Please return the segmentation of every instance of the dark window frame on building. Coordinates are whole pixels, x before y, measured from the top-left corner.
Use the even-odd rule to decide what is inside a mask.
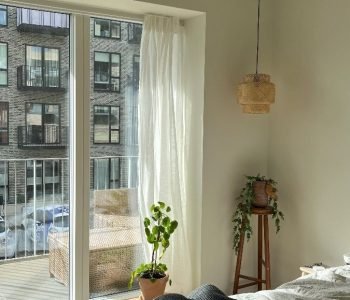
[[[28,187],[33,187],[33,191],[34,193],[34,179],[32,185],[28,185],[28,178],[34,178],[34,166],[35,164],[36,168],[39,162],[39,164],[41,173],[41,177],[36,174],[36,178],[41,178],[39,183],[36,183],[35,185],[41,187],[41,191],[42,195],[41,196],[45,194],[45,198],[47,194],[48,195],[54,195],[54,193],[47,193],[46,191],[46,187],[47,183],[53,185],[51,186],[58,185],[57,191],[57,195],[58,193],[63,191],[61,189],[63,184],[62,179],[62,160],[58,158],[58,159],[49,160],[35,159],[27,160],[25,164],[25,191],[27,200],[29,200],[33,199],[34,195],[31,196]],[[49,162],[54,163],[58,162],[57,163],[58,168],[54,170],[54,176],[52,177],[57,177],[60,181],[57,183],[55,182],[49,183],[45,181],[46,177],[50,177],[52,176],[46,176],[46,163]],[[28,162],[32,162],[33,164],[33,174],[32,176],[28,176],[30,166],[28,166]],[[34,160],[36,163],[34,164]],[[57,171],[57,176],[56,174]]]
[[[121,186],[121,161],[122,161],[120,157],[115,157],[111,158],[97,158],[93,159],[93,170],[92,175],[93,173],[93,186],[95,190],[101,190],[101,189],[102,188],[98,189],[95,179],[96,181],[96,164],[97,160],[107,160],[108,162],[108,178],[107,183],[108,181],[108,186],[104,186],[106,187],[102,189],[120,188]],[[118,179],[113,179],[111,178],[112,164],[112,160],[117,160],[118,162]],[[116,184],[117,182],[117,186]]]
[[[32,126],[34,125],[29,125],[27,121],[28,110],[27,109],[27,105],[41,105],[41,123],[40,128],[41,126],[41,132],[44,133],[45,131],[45,124],[44,119],[46,114],[45,113],[45,106],[57,106],[58,108],[58,141],[49,143],[45,142],[46,139],[44,134],[42,134],[42,140],[40,144],[45,145],[55,144],[59,144],[60,143],[62,138],[61,134],[61,130],[62,124],[61,126],[62,121],[61,112],[61,104],[53,103],[32,102],[26,102],[25,105],[25,128],[28,128],[28,126]],[[28,134],[27,131],[26,134]],[[28,141],[28,136],[27,139]]]
[[[1,12],[5,12],[6,14],[6,24],[1,24],[0,22],[0,26],[1,28],[5,27],[8,27],[8,6],[6,5],[0,5],[0,10]]]
[[[121,40],[121,22],[119,21],[112,20],[100,18],[94,18],[93,26],[94,28],[94,37],[99,38],[104,38],[117,40]],[[96,21],[101,21],[108,22],[109,24],[109,36],[97,35],[96,32]],[[112,25],[113,23],[118,25],[117,36],[115,37],[112,36]],[[119,38],[118,36],[119,34]]]
[[[6,72],[6,82],[5,84],[1,84],[0,82],[0,87],[8,87],[8,69],[9,55],[8,44],[9,43],[0,41],[0,45],[6,45],[6,68],[0,68],[0,72]]]
[[[61,49],[58,47],[54,47],[41,45],[33,44],[25,44],[25,67],[29,66],[27,60],[27,52],[28,47],[36,47],[41,48],[41,80],[42,84],[38,86],[32,86],[30,87],[44,88],[42,89],[49,88],[61,88]],[[45,49],[54,50],[58,50],[58,86],[47,86],[45,77]],[[27,79],[27,69],[26,71],[26,81]]]
[[[94,105],[93,108],[93,144],[102,145],[111,145],[109,144],[115,145],[120,144],[120,106],[114,105]],[[109,125],[108,123],[109,130],[108,128],[109,138],[109,142],[100,142],[96,141],[95,134],[96,136],[96,125],[95,118],[96,108],[99,107],[108,107],[109,113],[108,117],[109,117],[108,121]],[[112,107],[118,109],[118,129],[112,129],[111,126],[111,115]],[[113,131],[118,132],[118,142],[112,142],[112,133]]]
[[[142,24],[138,23],[128,23],[128,43],[131,44],[140,44],[141,42],[142,32],[142,28],[143,28]],[[141,27],[141,31],[140,35],[138,31],[135,35],[135,30],[136,31],[140,29]],[[139,34],[139,36],[137,35]],[[136,28],[138,29],[135,29]]]
[[[5,127],[1,127],[1,122],[0,125],[0,132],[1,134],[4,130],[7,134],[7,136],[6,140],[8,140],[4,143],[1,142],[1,137],[0,140],[0,145],[9,145],[9,102],[5,102],[1,101],[0,104],[0,105],[5,104],[6,104],[7,108],[7,122],[6,120],[7,124],[6,124],[7,126],[5,130]]]
[[[121,91],[121,75],[122,77],[121,70],[121,53],[116,52],[98,51],[94,51],[94,91],[103,92],[109,92],[120,93]],[[96,81],[97,70],[96,53],[108,54],[109,56],[108,79],[107,88],[104,88],[96,87],[96,84],[100,84]],[[112,76],[112,55],[117,55],[119,58],[119,76]],[[114,79],[118,80],[117,90],[113,90],[112,87],[112,79]]]

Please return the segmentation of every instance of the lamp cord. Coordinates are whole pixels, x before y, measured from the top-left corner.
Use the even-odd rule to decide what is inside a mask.
[[[260,34],[260,6],[261,0],[258,0],[258,14],[257,31],[257,40],[256,57],[256,78],[257,80],[258,73],[259,57],[259,50]]]

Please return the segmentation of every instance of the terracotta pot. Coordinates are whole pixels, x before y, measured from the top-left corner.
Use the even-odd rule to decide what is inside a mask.
[[[156,280],[152,282],[150,279],[143,278],[139,278],[138,280],[142,295],[142,300],[151,300],[164,294],[166,285],[169,278],[169,274],[164,277]]]
[[[267,182],[265,181],[255,181],[253,184],[253,192],[254,190],[255,199],[253,203],[253,206],[257,207],[266,208],[264,207],[268,206],[268,195],[266,190]]]

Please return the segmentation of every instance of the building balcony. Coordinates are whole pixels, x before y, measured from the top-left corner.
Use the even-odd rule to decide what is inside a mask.
[[[43,126],[39,125],[23,126],[18,126],[18,148],[24,149],[43,148],[51,148],[53,149],[66,148],[68,144],[68,127],[61,127],[55,124],[48,124]]]
[[[36,10],[32,9],[21,8],[17,8],[17,30],[21,32],[27,32],[49,34],[54,35],[65,36],[69,36],[69,15],[67,14]]]
[[[21,66],[17,67],[17,88],[20,90],[33,90],[56,91],[65,91],[66,89],[61,86],[60,73],[60,69],[58,68],[38,67],[26,65]]]

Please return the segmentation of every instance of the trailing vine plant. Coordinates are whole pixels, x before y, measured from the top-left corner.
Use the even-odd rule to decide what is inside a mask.
[[[284,220],[284,214],[280,211],[278,207],[277,186],[277,182],[272,179],[268,179],[264,176],[260,176],[260,173],[256,176],[245,176],[247,180],[245,185],[242,189],[238,197],[239,203],[234,213],[232,218],[233,226],[233,248],[237,254],[239,247],[239,243],[241,238],[241,234],[245,235],[248,241],[251,237],[253,233],[251,222],[251,217],[253,204],[255,197],[253,186],[254,182],[259,181],[267,181],[266,190],[268,197],[268,202],[272,209],[272,216],[276,229],[277,234],[280,230],[280,226],[281,220]]]

